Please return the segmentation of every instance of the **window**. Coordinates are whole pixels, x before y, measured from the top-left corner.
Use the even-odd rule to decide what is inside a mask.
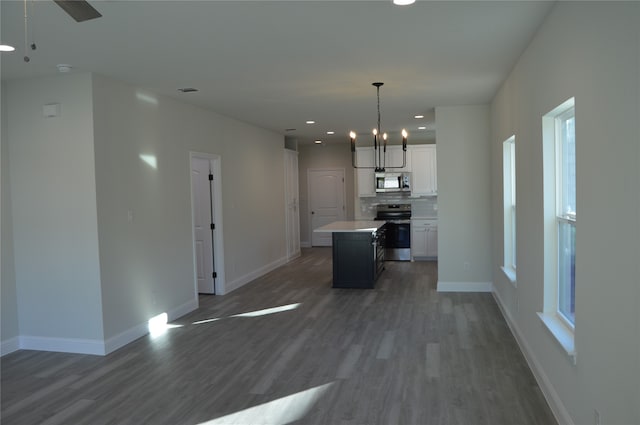
[[[516,178],[515,169],[516,165],[515,158],[515,135],[503,142],[503,206],[504,246],[504,260],[502,270],[512,283],[516,284]]]
[[[576,182],[575,111],[573,107],[556,118],[556,191],[557,201],[556,205],[558,269],[558,299],[557,312],[574,327],[575,323],[575,242],[576,220]]]
[[[577,217],[576,196],[576,161],[575,108],[573,97],[544,116],[543,117],[544,216],[544,311],[538,315],[569,354],[575,358],[574,340],[576,275],[575,270],[576,246],[576,221]]]

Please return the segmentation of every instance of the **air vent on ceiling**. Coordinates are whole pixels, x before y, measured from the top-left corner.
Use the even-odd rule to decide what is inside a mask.
[[[197,92],[198,90],[199,89],[188,87],[184,88],[179,88],[178,91],[185,93],[193,92]]]

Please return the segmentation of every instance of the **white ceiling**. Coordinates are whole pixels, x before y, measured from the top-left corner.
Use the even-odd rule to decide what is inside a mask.
[[[381,96],[382,129],[394,138],[404,126],[414,141],[432,138],[432,132],[417,129],[426,124],[433,131],[433,108],[437,106],[488,103],[551,8],[551,1],[420,1],[408,7],[393,6],[390,1],[188,1],[114,0],[90,1],[104,17],[77,24],[51,0],[28,2],[29,42],[35,41],[38,50],[28,52],[30,63],[24,62],[24,17],[22,1],[1,0],[1,41],[16,46],[16,52],[2,54],[2,80],[57,74],[56,64],[71,64],[74,72],[90,71],[157,92],[295,138],[302,143],[317,140],[346,142],[349,130],[368,135],[377,121],[375,81],[382,81]],[[195,93],[179,93],[181,86],[200,89]],[[425,120],[412,118],[417,114],[425,114]],[[305,120],[316,120],[315,125],[306,125]],[[337,132],[333,137],[325,134],[330,130]]]

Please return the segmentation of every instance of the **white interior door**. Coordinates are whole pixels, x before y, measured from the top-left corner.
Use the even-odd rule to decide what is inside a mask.
[[[287,259],[290,260],[300,255],[299,199],[298,172],[298,153],[289,149],[285,149],[285,203],[286,225],[287,253]]]
[[[212,176],[212,161],[206,158],[192,157],[191,162],[191,169],[193,204],[193,228],[195,244],[196,268],[197,287],[199,293],[215,294],[214,261],[213,231],[212,227],[213,222],[213,201],[210,176]]]
[[[312,231],[317,228],[335,221],[344,221],[346,216],[345,205],[344,169],[324,169],[318,170],[308,169],[309,203],[309,209],[311,228],[311,238],[312,246],[331,246],[332,242],[331,233],[316,233]]]

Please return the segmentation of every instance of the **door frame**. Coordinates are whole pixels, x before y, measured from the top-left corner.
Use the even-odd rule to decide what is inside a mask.
[[[284,151],[285,173],[285,180],[284,184],[285,192],[285,232],[286,246],[287,262],[301,256],[300,225],[299,191],[299,152],[285,148]],[[294,224],[297,221],[297,234],[291,235],[290,231],[292,218],[291,215],[291,206],[288,197],[290,194],[287,190],[293,182],[296,190],[295,197],[293,201],[293,207],[297,216],[297,220],[293,220]],[[296,166],[295,182],[288,181],[288,168],[289,156],[294,157]],[[292,252],[290,250],[290,244],[291,240],[297,238],[297,249]]]
[[[213,240],[213,258],[217,275],[214,285],[216,294],[223,295],[226,293],[226,285],[224,267],[224,248],[222,206],[221,162],[221,156],[212,154],[189,151],[189,181],[191,197],[191,227],[192,251],[194,278],[194,296],[197,304],[199,298],[197,276],[196,237],[194,229],[195,219],[195,196],[191,179],[191,171],[193,167],[193,159],[196,158],[209,160],[211,165],[211,171],[213,175],[213,183],[212,187],[213,195],[214,217],[212,217],[216,227]]]
[[[317,171],[321,172],[326,171],[337,171],[342,173],[343,199],[343,208],[345,221],[347,216],[346,189],[346,171],[344,167],[340,168],[336,167],[324,167],[320,168],[307,168],[307,211],[309,215],[308,219],[309,241],[310,246],[313,246],[313,225],[311,217],[311,203],[312,199],[311,192],[311,181],[310,176],[311,172]]]

